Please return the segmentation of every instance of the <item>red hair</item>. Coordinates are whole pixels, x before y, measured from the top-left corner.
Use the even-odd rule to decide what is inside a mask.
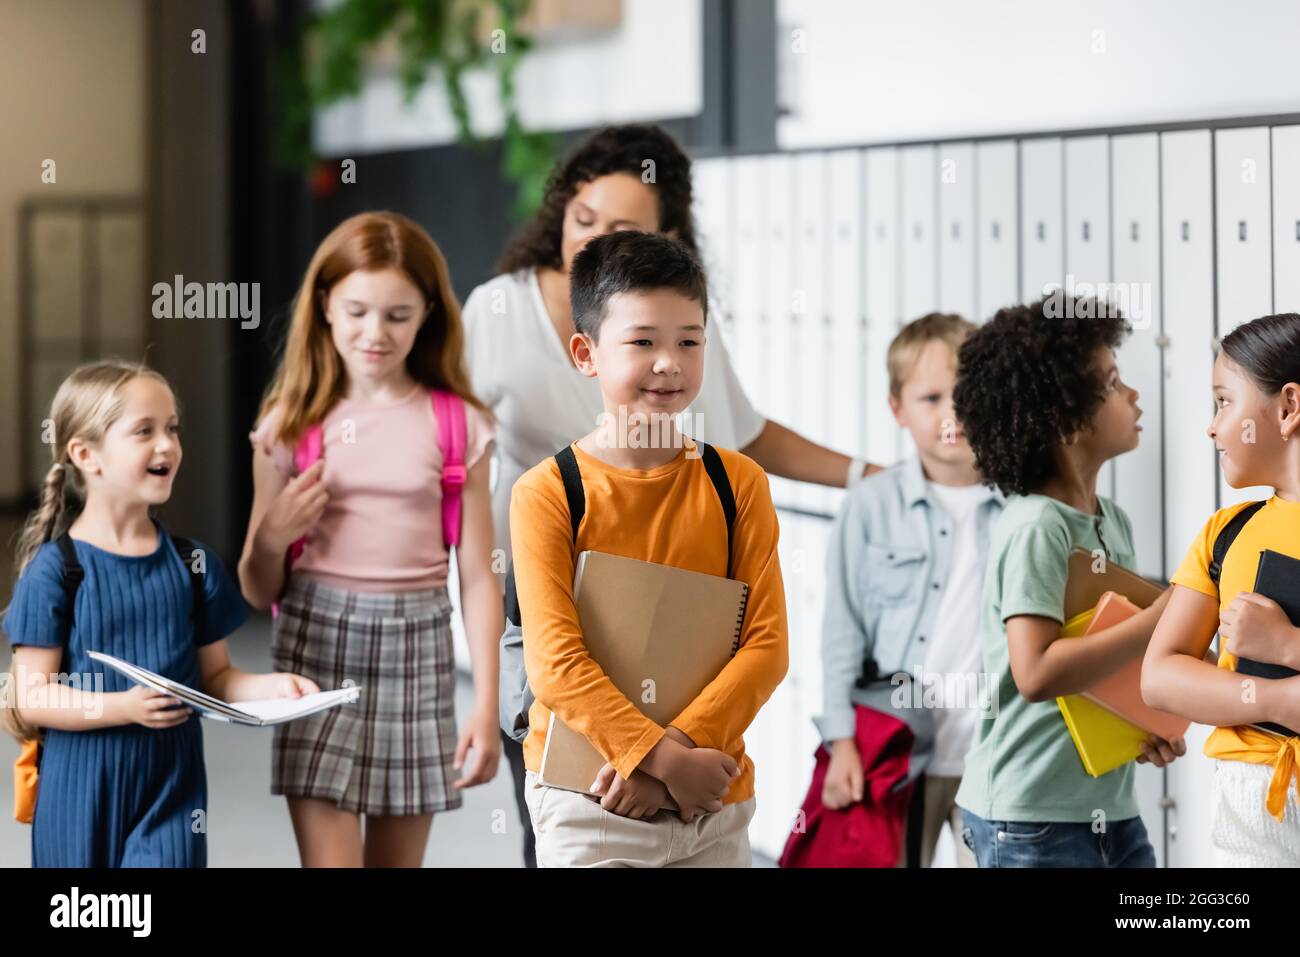
[[[424,386],[452,392],[490,416],[490,410],[472,393],[464,360],[464,331],[458,302],[451,286],[446,262],[433,239],[418,224],[399,214],[387,211],[360,213],[342,222],[323,240],[312,259],[296,297],[283,355],[257,415],[260,422],[276,406],[281,415],[275,437],[292,447],[309,427],[320,422],[343,394],[346,375],[324,315],[323,304],[335,284],[356,270],[372,271],[393,268],[403,273],[422,293],[429,308],[406,360],[408,372]]]

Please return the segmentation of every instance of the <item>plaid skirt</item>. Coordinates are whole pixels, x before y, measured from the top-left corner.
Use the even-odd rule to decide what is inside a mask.
[[[454,708],[455,676],[450,618],[451,604],[445,587],[404,593],[353,592],[292,575],[274,625],[273,658],[275,670],[305,675],[326,691],[350,683],[363,688],[358,701],[274,727],[272,794],[328,800],[343,810],[372,815],[419,815],[457,808],[462,804],[453,766],[457,735]]]

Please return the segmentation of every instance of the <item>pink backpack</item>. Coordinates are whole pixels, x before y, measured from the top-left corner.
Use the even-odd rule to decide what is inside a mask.
[[[448,549],[459,545],[461,526],[461,493],[467,477],[464,461],[466,444],[466,417],[463,399],[454,393],[432,388],[430,395],[437,428],[438,444],[443,457],[442,492],[442,522],[444,541]],[[294,451],[295,466],[299,475],[323,456],[323,431],[321,423],[317,423],[310,427],[301,438]],[[305,537],[293,542],[286,555],[286,576],[303,551],[306,541]],[[273,614],[278,614],[278,606],[273,604]]]

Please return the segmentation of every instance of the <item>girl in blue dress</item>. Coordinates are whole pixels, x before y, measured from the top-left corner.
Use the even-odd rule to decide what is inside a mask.
[[[52,406],[54,464],[46,477],[39,506],[28,520],[17,550],[18,581],[2,623],[15,652],[0,720],[22,739],[43,735],[32,834],[32,863],[37,867],[206,866],[207,793],[200,719],[175,698],[139,685],[88,657],[89,651],[102,651],[227,701],[297,696],[320,690],[312,681],[292,674],[251,674],[231,667],[225,637],[241,626],[250,612],[217,557],[196,542],[186,559],[149,509],[168,501],[182,456],[174,395],[163,376],[140,365],[111,361],[81,366],[60,386]]]

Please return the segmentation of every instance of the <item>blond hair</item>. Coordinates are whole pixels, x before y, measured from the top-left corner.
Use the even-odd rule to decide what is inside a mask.
[[[162,375],[140,363],[111,359],[81,365],[66,377],[55,394],[47,423],[53,428],[50,446],[53,462],[43,481],[38,505],[28,518],[18,538],[15,554],[15,579],[20,578],[42,544],[51,541],[68,528],[85,503],[85,480],[70,458],[67,444],[75,438],[90,444],[99,443],[122,414],[122,390],[129,382],[142,377],[152,378],[171,388]],[[0,728],[23,740],[35,736],[35,730],[24,722],[16,708],[17,681],[13,663],[0,691]]]
[[[322,241],[311,260],[295,299],[282,358],[265,394],[258,416],[259,423],[275,408],[281,410],[275,437],[292,447],[308,428],[322,421],[346,388],[345,369],[334,345],[322,305],[333,286],[354,271],[392,268],[401,272],[421,291],[429,309],[406,360],[407,371],[424,386],[453,392],[491,418],[489,409],[473,394],[464,360],[464,335],[460,307],[453,290],[445,260],[432,238],[415,222],[394,212],[365,212],[343,221]]]
[[[890,394],[896,399],[900,397],[903,383],[911,373],[924,346],[931,341],[942,341],[950,347],[955,359],[963,341],[976,328],[975,324],[956,314],[935,312],[925,315],[904,325],[889,345],[887,356]]]

